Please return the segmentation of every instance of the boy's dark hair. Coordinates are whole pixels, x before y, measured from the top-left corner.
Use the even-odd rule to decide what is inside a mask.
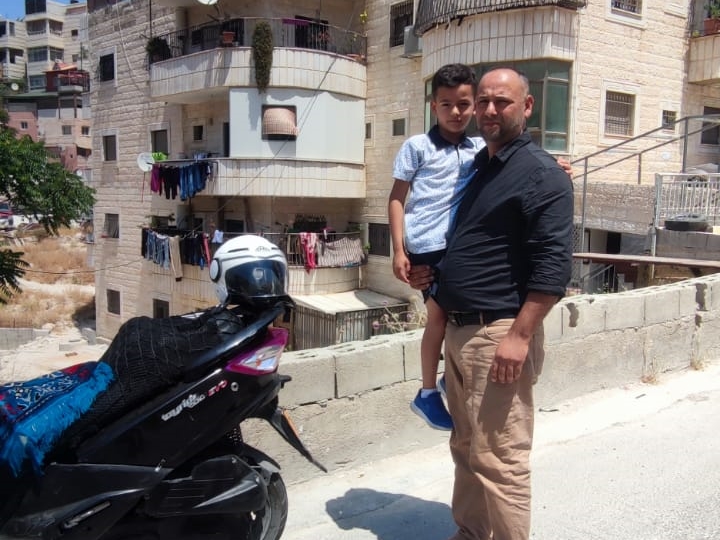
[[[464,64],[456,63],[442,66],[434,75],[432,79],[431,86],[432,96],[435,97],[438,89],[442,87],[453,88],[465,84],[471,84],[473,95],[477,92],[478,81],[473,69]]]

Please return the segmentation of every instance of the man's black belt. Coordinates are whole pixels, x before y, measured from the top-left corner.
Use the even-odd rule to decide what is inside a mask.
[[[459,327],[474,325],[479,325],[481,326],[488,325],[495,321],[501,319],[514,318],[518,315],[516,311],[508,310],[497,310],[493,311],[467,312],[461,312],[451,311],[447,313],[448,321],[452,324]]]

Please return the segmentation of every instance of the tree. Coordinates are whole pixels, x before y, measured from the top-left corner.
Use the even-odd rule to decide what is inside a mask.
[[[89,214],[94,203],[94,190],[84,184],[83,179],[68,171],[59,163],[49,156],[42,143],[32,141],[28,136],[17,138],[14,130],[4,125],[0,125],[0,197],[4,197],[15,207],[22,207],[27,213],[36,217],[50,234],[57,234],[60,226],[70,226],[71,222]],[[22,258],[22,253],[6,249],[0,251],[0,303],[5,303],[9,297],[20,291],[18,279],[24,275],[27,264]]]

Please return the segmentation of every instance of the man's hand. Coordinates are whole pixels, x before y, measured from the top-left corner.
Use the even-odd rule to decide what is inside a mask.
[[[408,275],[411,269],[411,265],[408,258],[404,252],[396,252],[393,257],[393,271],[396,278],[406,283],[409,283]]]
[[[499,342],[494,359],[490,369],[490,381],[503,384],[509,384],[514,382],[519,379],[529,350],[529,343],[520,336],[509,333]]]
[[[412,288],[420,290],[425,290],[431,285],[434,279],[434,275],[432,267],[428,265],[419,265],[411,267],[408,277],[408,281]]]
[[[570,177],[571,180],[573,177],[573,171],[571,163],[566,159],[561,157],[560,156],[557,160],[558,163],[563,169]]]

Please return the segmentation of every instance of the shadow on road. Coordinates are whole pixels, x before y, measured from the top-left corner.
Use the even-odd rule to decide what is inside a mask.
[[[382,492],[369,489],[350,489],[341,497],[329,500],[326,504],[327,512],[342,530],[363,529],[370,531],[380,540],[440,540],[450,537],[456,530],[451,515],[450,509],[447,504],[422,499],[403,494]]]

